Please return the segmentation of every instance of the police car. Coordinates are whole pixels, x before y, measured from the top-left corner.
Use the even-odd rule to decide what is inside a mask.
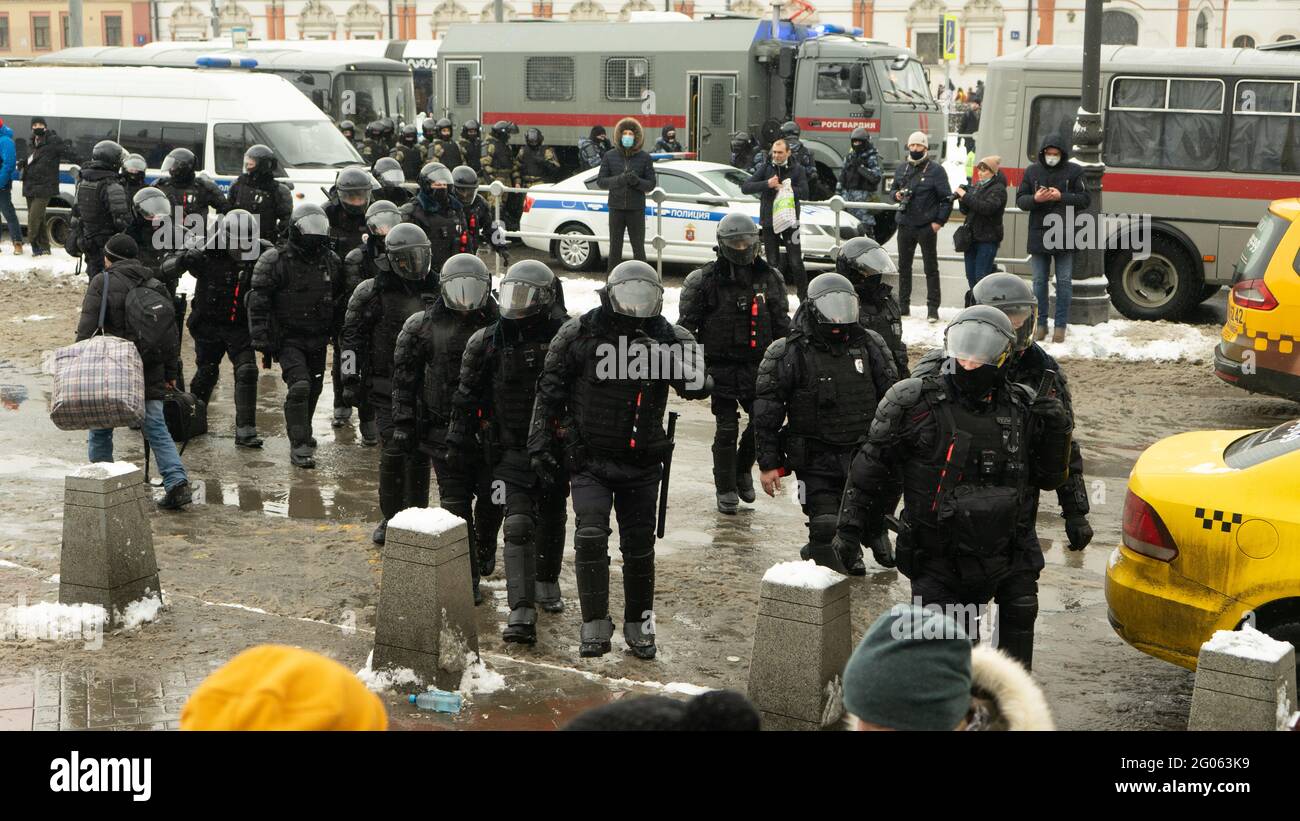
[[[757,198],[741,193],[740,186],[749,175],[731,166],[712,162],[677,159],[656,160],[655,167],[659,186],[669,195],[663,205],[663,237],[683,244],[664,247],[664,261],[695,264],[714,259],[715,231],[722,217],[733,210],[748,214],[758,223],[760,206]],[[596,185],[598,169],[588,169],[559,183],[532,187],[526,196],[520,226],[524,243],[531,248],[550,252],[564,268],[575,272],[594,267],[609,254],[607,193]],[[802,253],[806,260],[830,260],[836,231],[835,213],[827,206],[800,206]],[[656,232],[656,205],[649,199],[646,208],[646,253],[653,259],[651,240]],[[572,235],[574,239],[552,239],[526,236],[529,232]],[[841,225],[856,229],[857,219],[846,213],[841,213]],[[672,199],[673,195],[689,195],[716,198],[703,201]],[[556,193],[550,191],[576,191],[591,190],[591,196]],[[624,244],[624,256],[631,258],[630,242]],[[738,202],[728,202],[728,198],[744,198]]]

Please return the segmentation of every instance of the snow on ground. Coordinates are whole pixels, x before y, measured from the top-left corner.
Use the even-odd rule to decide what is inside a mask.
[[[377,672],[372,669],[373,651],[367,657],[366,665],[355,673],[365,686],[373,692],[381,692],[387,690],[392,690],[405,685],[420,686],[422,680],[414,671],[408,668],[395,668]]]
[[[163,603],[160,597],[154,594],[128,604],[124,610],[117,614],[121,621],[123,630],[135,630],[143,624],[155,620],[159,612],[163,607]]]
[[[39,602],[35,604],[12,606],[0,612],[0,641],[89,641],[101,633],[108,614],[102,606],[89,604],[70,605],[54,602]]]
[[[467,696],[477,694],[491,694],[506,688],[506,679],[500,674],[487,668],[486,664],[472,652],[466,654],[465,659],[466,665],[458,689],[461,694]]]
[[[1239,631],[1221,630],[1215,632],[1211,639],[1203,645],[1201,649],[1243,658],[1271,663],[1280,661],[1293,648],[1288,642],[1278,641],[1246,624]]]
[[[14,323],[36,322],[48,320],[54,318],[52,315],[33,314],[25,317],[19,317],[9,320]]]
[[[49,255],[38,257],[31,256],[29,251],[21,255],[14,255],[11,244],[5,244],[0,250],[0,282],[9,281],[25,281],[34,277],[40,278],[67,277],[76,275],[79,260],[69,255],[61,249],[56,249]],[[40,321],[32,317],[28,317],[23,321]]]
[[[465,520],[440,507],[434,508],[408,508],[395,515],[389,522],[388,527],[408,530],[413,532],[436,536],[448,531],[457,526],[465,524]]]
[[[821,566],[810,560],[779,563],[769,568],[763,576],[763,581],[793,587],[818,590],[829,588],[846,577],[828,568]]]

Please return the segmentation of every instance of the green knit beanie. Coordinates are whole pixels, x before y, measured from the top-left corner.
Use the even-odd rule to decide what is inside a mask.
[[[869,629],[847,663],[843,679],[843,701],[848,712],[865,722],[898,730],[953,731],[966,715],[971,704],[971,643],[957,623],[933,607],[927,609],[912,605],[897,605],[878,618]]]

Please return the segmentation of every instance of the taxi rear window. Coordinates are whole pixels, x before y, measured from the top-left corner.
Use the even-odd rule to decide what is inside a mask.
[[[1290,226],[1290,222],[1284,218],[1270,212],[1265,214],[1258,224],[1255,231],[1248,241],[1239,259],[1235,265],[1235,282],[1254,279],[1262,279],[1275,250]]]
[[[1236,469],[1242,469],[1254,466],[1277,457],[1300,450],[1300,420],[1294,420],[1269,429],[1258,431],[1236,440],[1225,449],[1223,457],[1227,466]]]

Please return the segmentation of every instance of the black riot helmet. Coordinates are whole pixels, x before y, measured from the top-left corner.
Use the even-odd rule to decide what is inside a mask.
[[[544,140],[542,132],[537,128],[531,127],[526,131],[525,138],[526,144],[530,147],[536,148],[541,146]]]
[[[822,273],[808,283],[806,301],[816,322],[818,330],[833,339],[842,340],[847,339],[849,329],[857,323],[859,315],[859,301],[852,284],[846,277],[837,273]]]
[[[418,140],[419,134],[415,125],[411,124],[407,124],[402,126],[400,139],[401,143],[407,146],[415,146]]]
[[[339,123],[338,127],[340,131],[347,139],[352,140],[355,138],[355,123],[351,120],[345,119]]]
[[[850,142],[854,151],[859,151],[865,149],[870,142],[869,132],[863,127],[857,127],[850,133]]]
[[[382,243],[387,234],[395,227],[402,222],[400,210],[395,204],[387,200],[379,200],[370,205],[365,214],[366,224],[366,229],[370,236]]]
[[[452,173],[444,164],[436,162],[429,162],[422,167],[417,178],[418,186],[421,192],[433,198],[436,187],[440,184],[445,188],[451,186],[454,181]]]
[[[372,169],[374,175],[382,186],[393,187],[400,186],[405,180],[405,175],[399,162],[391,157],[382,157],[375,162]]]
[[[319,205],[305,203],[297,206],[293,211],[289,228],[289,243],[292,248],[309,258],[315,257],[328,248],[330,242],[328,217]]]
[[[836,262],[836,271],[845,277],[855,286],[864,285],[873,290],[880,285],[884,275],[898,272],[896,266],[889,254],[874,240],[866,237],[856,237],[845,243],[840,249]]]
[[[396,125],[393,119],[389,117],[382,117],[379,121],[382,138],[389,143],[393,143],[396,130]]]
[[[662,310],[664,289],[655,268],[645,262],[637,260],[627,260],[615,266],[609,275],[604,289],[609,301],[610,307],[616,315],[636,320],[642,320],[659,316]]]
[[[453,139],[453,123],[449,118],[443,117],[436,121],[434,126],[438,138],[447,141]]]
[[[92,148],[91,160],[107,165],[111,169],[116,171],[121,167],[127,154],[120,144],[111,140],[101,140]]]
[[[461,253],[453,256],[444,264],[440,272],[440,286],[443,302],[451,309],[462,312],[476,311],[486,306],[490,295],[491,285],[491,277],[485,264],[480,258],[472,254]]]
[[[340,171],[336,180],[335,188],[338,199],[348,213],[352,215],[362,215],[369,204],[372,187],[372,179],[370,174],[363,168],[359,166],[349,166]]]
[[[385,239],[385,253],[390,269],[404,279],[410,281],[422,281],[429,275],[432,258],[431,245],[427,235],[422,228],[412,223],[401,223],[391,228]]]
[[[782,138],[800,138],[801,130],[798,124],[793,121],[787,121],[781,124],[779,131]]]
[[[435,121],[431,118],[425,118],[421,123],[420,129],[426,142],[432,142],[439,137],[436,127]]]
[[[147,168],[147,162],[141,155],[132,153],[128,155],[123,162],[121,170],[122,176],[126,179],[137,185],[144,185]]]
[[[251,178],[266,179],[273,177],[278,168],[278,161],[273,151],[267,146],[263,144],[254,144],[245,151],[243,162],[244,170]]]
[[[945,330],[945,354],[950,359],[944,364],[957,388],[969,398],[978,400],[985,398],[1003,376],[1003,368],[1009,360],[1014,347],[1015,335],[1010,319],[999,309],[986,305],[973,305],[960,312]]]
[[[472,204],[477,195],[478,175],[470,166],[461,165],[452,169],[452,179],[457,197],[466,205]]]
[[[752,147],[752,139],[748,132],[742,130],[736,132],[732,135],[730,145],[733,153],[737,153]]]
[[[537,260],[523,260],[510,266],[501,282],[498,299],[501,318],[511,320],[519,320],[539,314],[555,301],[555,275],[548,266]]]
[[[373,120],[365,126],[364,136],[369,139],[377,140],[381,138],[383,134],[383,126],[380,120]]]
[[[161,167],[162,172],[179,185],[187,185],[193,182],[195,176],[196,158],[193,152],[186,148],[174,148],[163,161]]]
[[[733,212],[725,215],[719,224],[717,231],[718,249],[723,258],[737,266],[746,267],[752,264],[757,256],[759,248],[759,231],[752,218],[745,213]]]
[[[480,125],[478,121],[474,119],[469,119],[464,122],[461,129],[461,136],[467,139],[474,140],[479,138],[480,134]]]
[[[255,216],[246,210],[237,208],[229,211],[220,218],[219,236],[221,245],[230,257],[236,259],[243,258],[245,254],[259,248],[260,233]]]
[[[518,126],[511,122],[503,120],[500,120],[493,124],[491,131],[492,135],[498,139],[504,141],[508,141],[510,134],[518,134]]]
[[[161,190],[155,187],[149,186],[140,189],[133,197],[133,207],[137,215],[146,222],[156,224],[170,215],[172,210],[171,202]]]
[[[1006,314],[1011,323],[1015,336],[1014,350],[1018,352],[1026,350],[1033,343],[1033,335],[1037,321],[1038,309],[1037,301],[1031,288],[1022,278],[1010,273],[1002,272],[986,275],[973,287],[972,294],[975,304],[994,307]]]

